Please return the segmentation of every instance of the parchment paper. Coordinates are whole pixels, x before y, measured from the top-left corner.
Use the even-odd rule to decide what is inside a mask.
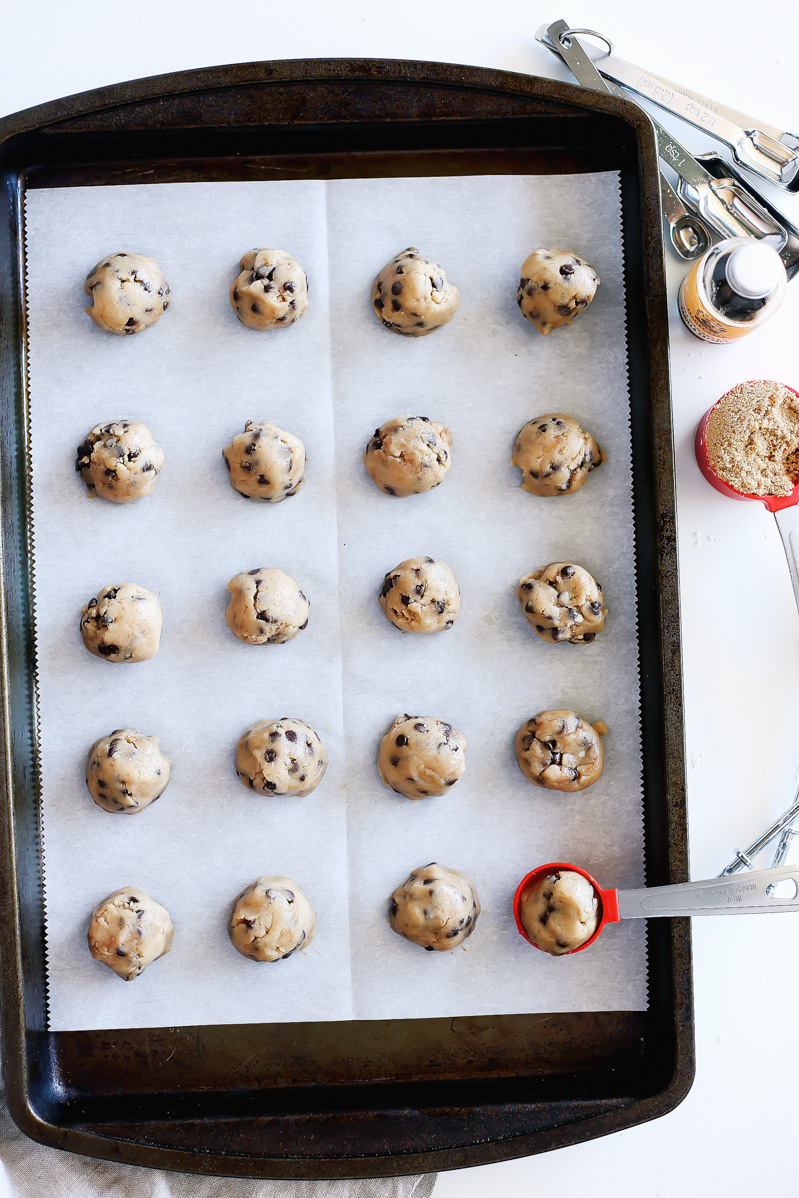
[[[134,186],[30,191],[26,200],[37,648],[50,1028],[60,1029],[646,1008],[645,928],[632,923],[610,927],[590,951],[556,961],[528,947],[515,931],[509,901],[522,873],[545,860],[574,860],[611,886],[643,883],[638,689],[626,360],[618,175],[595,175]],[[604,777],[587,792],[563,796],[532,789],[516,767],[512,740],[521,721],[550,706],[566,706],[609,725]],[[425,953],[394,935],[386,921],[387,897],[414,867],[436,859],[468,873],[484,906],[475,934],[454,953]],[[323,737],[331,762],[321,786],[305,800],[261,799],[244,790],[232,769],[236,740],[250,722],[286,715],[307,719]],[[397,713],[447,718],[467,737],[467,772],[448,796],[412,804],[383,787],[376,770],[376,746]],[[313,945],[278,966],[255,966],[231,949],[224,926],[235,894],[264,872],[296,878],[318,913]],[[509,461],[514,435],[525,421],[548,410],[572,413],[595,435],[610,458],[578,495],[550,502],[522,492]],[[611,611],[606,631],[591,646],[545,645],[525,623],[513,593],[520,574],[554,560],[575,560],[598,575]],[[87,954],[85,935],[92,907],[110,891],[135,882],[168,907],[177,929],[173,951],[127,986]],[[401,412],[429,415],[454,430],[453,467],[444,485],[427,495],[398,501],[377,492],[360,462],[363,446],[377,424]],[[127,339],[100,333],[82,312],[81,279],[103,255],[122,248],[156,256],[172,286],[173,306],[154,329]],[[153,496],[127,508],[88,498],[74,468],[75,448],[95,423],[118,418],[143,419],[164,449],[167,463]],[[414,342],[382,330],[369,305],[371,282],[382,263],[410,243],[442,263],[462,293],[458,314],[447,328]],[[92,741],[125,724],[158,735],[175,771],[162,800],[137,816],[109,815],[92,804],[82,774]],[[79,609],[102,585],[136,581],[158,594],[165,612],[161,651],[152,662],[127,667],[95,659],[81,646]],[[575,326],[543,338],[520,318],[514,301],[520,262],[538,244],[577,250],[595,265],[602,281],[595,302]],[[229,488],[220,452],[249,418],[270,418],[304,439],[309,478],[297,497],[276,506],[247,503]],[[226,298],[239,255],[256,244],[289,248],[309,273],[311,307],[297,326],[258,334],[239,326]],[[235,572],[276,565],[296,576],[312,600],[310,627],[287,646],[253,647],[236,642],[225,623],[226,583]],[[432,637],[403,636],[384,619],[375,599],[385,572],[407,556],[430,553],[449,562],[462,586],[462,614],[452,631]]]

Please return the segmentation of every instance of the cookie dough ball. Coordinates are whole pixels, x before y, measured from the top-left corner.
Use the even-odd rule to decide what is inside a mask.
[[[147,966],[170,951],[175,930],[167,910],[140,888],[134,886],[121,889],[109,895],[94,910],[88,932],[88,943],[92,957],[106,965],[126,982],[139,976]]]
[[[169,782],[171,773],[171,762],[161,751],[157,736],[144,735],[133,729],[123,727],[95,742],[89,754],[86,769],[86,784],[96,804],[108,812],[136,813],[142,810],[161,796]]]
[[[400,498],[426,492],[441,484],[450,468],[452,435],[447,427],[426,417],[406,415],[389,420],[377,429],[367,445],[363,457],[368,472],[380,491]]]
[[[142,332],[156,323],[169,306],[170,287],[155,259],[131,253],[118,252],[102,260],[94,267],[85,280],[84,291],[92,300],[92,304],[84,309],[99,328],[113,333],[130,335]]]
[[[305,448],[300,439],[286,432],[270,421],[246,421],[244,433],[236,435],[231,443],[222,452],[231,487],[243,497],[276,503],[297,494],[305,479]]]
[[[443,793],[455,784],[464,772],[466,742],[461,733],[453,729],[452,725],[435,717],[420,717],[403,714],[397,716],[390,730],[382,739],[378,754],[378,769],[383,782],[394,791],[414,800]]]
[[[415,869],[404,883],[394,891],[390,901],[389,921],[394,931],[429,951],[447,951],[460,945],[473,931],[481,909],[476,889],[470,879],[461,872],[433,862],[426,866]]]
[[[275,721],[260,720],[245,731],[237,744],[236,771],[244,786],[264,795],[287,795],[301,797],[308,795],[316,788],[324,775],[328,762],[327,754],[317,734],[308,724],[300,720],[285,717]]]
[[[558,562],[523,576],[517,585],[516,594],[528,621],[542,639],[555,642],[566,641],[575,644],[592,642],[604,628],[607,614],[602,588],[588,571],[575,564]]]
[[[385,328],[406,336],[423,336],[449,322],[455,314],[459,300],[458,290],[447,279],[445,271],[437,264],[423,257],[414,246],[401,252],[380,271],[373,286],[372,306]]]
[[[93,654],[112,662],[136,663],[152,659],[158,653],[163,618],[160,604],[156,596],[144,588],[132,583],[105,587],[82,608],[80,629],[84,645]]]
[[[453,572],[447,564],[429,557],[413,558],[402,562],[385,576],[379,598],[380,605],[387,619],[403,632],[432,633],[451,628],[458,616],[460,608],[460,591]]]
[[[603,772],[604,751],[600,735],[607,732],[606,726],[601,721],[592,726],[568,709],[543,711],[532,717],[518,730],[515,743],[516,756],[521,771],[532,784],[556,791],[569,792],[582,790],[596,782]]]
[[[521,487],[534,494],[546,497],[578,491],[584,484],[589,473],[604,462],[606,456],[592,436],[584,431],[572,417],[560,414],[539,416],[525,424],[515,440],[511,465],[519,468],[522,473]]]
[[[230,288],[230,302],[240,322],[252,329],[278,329],[287,327],[300,319],[308,307],[308,284],[305,272],[290,254],[280,249],[259,248],[246,253],[240,260],[240,273]]]
[[[593,267],[571,251],[538,249],[531,253],[522,265],[517,301],[523,315],[544,335],[566,324],[571,324],[576,316],[585,310],[594,297],[599,281]]]
[[[164,464],[164,452],[154,441],[149,429],[140,422],[123,420],[95,426],[77,449],[76,467],[91,496],[98,495],[115,503],[124,504],[130,503],[152,493]]]
[[[281,570],[272,568],[260,568],[235,575],[226,586],[231,596],[226,612],[227,625],[239,640],[253,644],[280,644],[292,639],[308,625],[310,602],[293,577]]]
[[[236,898],[228,924],[228,931],[232,944],[242,955],[259,962],[271,962],[285,959],[298,949],[307,947],[314,935],[316,918],[308,900],[296,882],[283,876],[264,876],[246,888]]]
[[[600,914],[599,899],[591,883],[576,871],[562,870],[546,874],[534,881],[523,891],[519,905],[520,920],[529,938],[540,948],[553,955],[561,955],[571,952],[585,944],[596,930]]]

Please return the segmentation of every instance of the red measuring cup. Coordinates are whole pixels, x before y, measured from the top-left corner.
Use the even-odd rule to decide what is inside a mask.
[[[788,563],[796,602],[799,607],[799,567],[796,562],[799,557],[799,516],[793,510],[799,503],[799,480],[788,496],[774,496],[744,493],[734,488],[719,477],[709,460],[705,437],[707,426],[712,413],[727,397],[728,391],[707,411],[698,425],[695,441],[696,459],[700,470],[709,483],[720,493],[736,500],[758,501],[765,505],[774,517],[780,534]],[[785,384],[787,389],[799,398],[799,392]]]
[[[758,914],[799,910],[799,868],[784,867],[673,885],[624,891],[602,888],[590,873],[576,865],[560,862],[542,865],[525,875],[516,889],[513,902],[513,911],[518,931],[527,942],[538,949],[523,927],[520,916],[520,902],[525,889],[544,875],[553,871],[571,871],[581,875],[592,885],[599,901],[600,914],[596,930],[584,944],[561,955],[572,955],[585,949],[594,943],[606,925],[628,919],[641,918],[731,914]]]
[[[580,867],[560,862],[540,866],[530,872],[521,880],[514,895],[513,910],[517,929],[527,942],[540,951],[544,951],[528,935],[523,926],[520,915],[521,898],[526,888],[544,875],[554,871],[571,871],[581,875],[591,884],[598,898],[600,915],[596,930],[590,938],[581,946],[562,955],[571,955],[587,948],[596,940],[606,923],[619,922],[620,918],[617,890],[607,890],[602,888],[591,874]]]

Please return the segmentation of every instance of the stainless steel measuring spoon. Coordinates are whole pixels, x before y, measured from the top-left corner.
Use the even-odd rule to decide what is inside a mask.
[[[688,210],[662,172],[659,174],[662,213],[668,227],[670,241],[677,254],[687,261],[692,261],[700,257],[712,244],[712,234],[696,214]]]
[[[584,944],[562,955],[572,955],[585,949],[595,942],[605,926],[625,919],[742,914],[758,914],[799,911],[799,870],[788,867],[752,872],[743,879],[724,877],[672,885],[624,891],[601,887],[590,873],[575,865],[559,862],[538,866],[521,880],[514,895],[513,910],[518,930],[527,942],[539,948],[526,932],[521,919],[521,900],[526,889],[550,872],[570,871],[580,874],[591,884],[599,900],[600,914],[596,930]]]
[[[785,267],[788,280],[792,279],[799,271],[799,229],[763,197],[758,194],[756,199],[771,216],[774,221],[782,226],[785,232],[785,244],[778,251]],[[697,161],[701,164],[718,180],[731,176],[744,188],[748,188],[748,184],[735,168],[715,152],[697,155]]]
[[[764,179],[791,192],[799,191],[799,140],[795,136],[758,123],[680,85],[676,84],[614,56],[611,44],[601,37],[610,48],[609,54],[587,45],[587,52],[601,74],[711,135],[729,147],[737,163]]]
[[[722,237],[750,237],[767,240],[779,251],[786,243],[786,231],[748,191],[732,178],[717,179],[697,161],[679,141],[650,116],[656,134],[660,159],[678,174],[677,194],[686,206],[698,214],[703,222]],[[570,68],[580,84],[594,90],[606,91],[623,99],[630,99],[625,91],[602,77],[577,35],[563,20],[550,24],[539,41],[554,53],[558,54]]]

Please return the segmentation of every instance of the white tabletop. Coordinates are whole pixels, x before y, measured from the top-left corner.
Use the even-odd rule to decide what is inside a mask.
[[[613,37],[620,55],[776,125],[799,129],[790,38],[798,33],[794,0],[704,6],[685,0],[658,7],[606,0],[555,7],[518,0],[436,0],[414,7],[356,0],[305,0],[301,6],[162,0],[153,8],[64,4],[61,0],[31,0],[5,9],[0,53],[0,114],[123,79],[201,66],[266,58],[363,55],[462,62],[567,78],[568,74],[533,39],[538,24],[565,16],[574,26],[589,25]],[[711,877],[792,799],[799,768],[799,621],[774,520],[760,504],[737,504],[714,493],[698,473],[692,451],[694,429],[703,412],[732,385],[752,377],[773,378],[799,387],[799,282],[792,285],[781,311],[763,328],[733,347],[707,346],[687,334],[676,313],[675,294],[685,266],[668,253],[672,376],[678,482],[689,808],[693,877]],[[694,921],[697,1079],[686,1101],[666,1118],[613,1136],[546,1155],[440,1176],[435,1198],[558,1193],[574,1198],[679,1198],[701,1194],[747,1195],[756,1183],[791,1183],[795,1175],[793,1070],[798,1063],[793,986],[799,984],[799,916]],[[778,196],[786,214],[799,224],[799,198]],[[697,151],[711,146],[682,126],[679,136]]]

